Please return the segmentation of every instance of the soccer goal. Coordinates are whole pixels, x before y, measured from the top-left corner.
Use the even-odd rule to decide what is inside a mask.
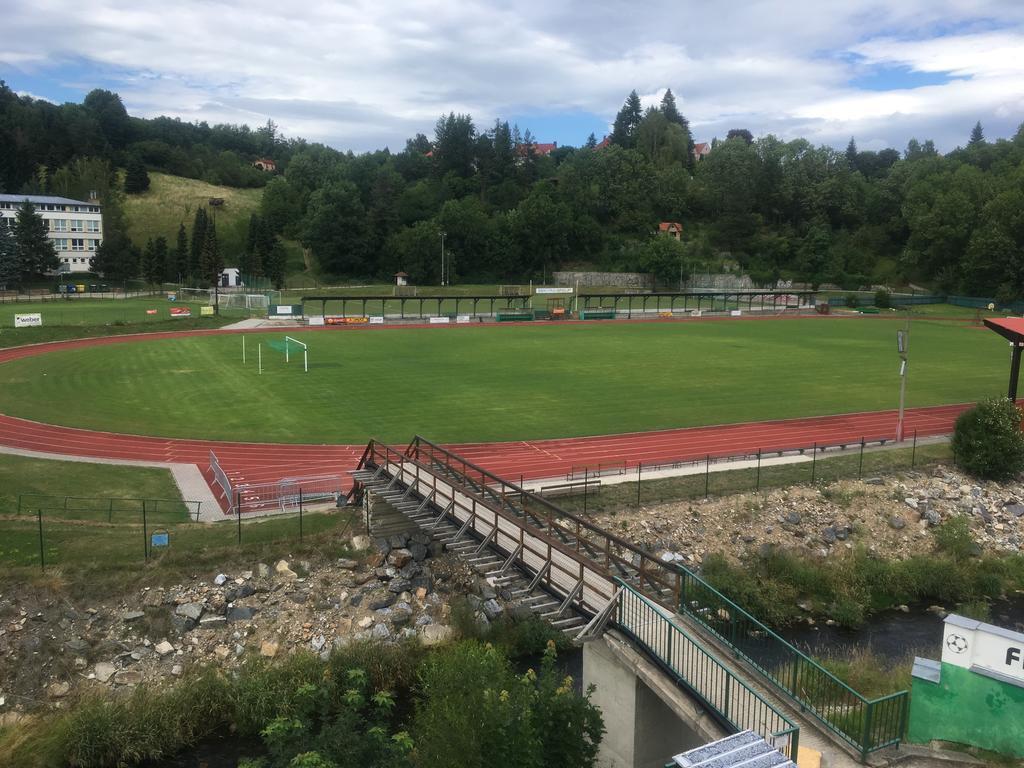
[[[270,302],[267,295],[263,294],[227,293],[221,293],[218,298],[221,309],[241,309],[249,312],[258,311],[266,311]]]
[[[197,303],[213,304],[213,292],[211,289],[187,288],[182,287],[175,291],[179,301]]]
[[[304,372],[308,373],[308,345],[288,336],[284,338],[285,354],[285,363],[290,362],[291,350],[293,345],[297,354],[300,348],[302,352]]]

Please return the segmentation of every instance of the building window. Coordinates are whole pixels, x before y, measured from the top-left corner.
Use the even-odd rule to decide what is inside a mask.
[[[83,232],[84,230],[83,220],[71,220],[70,223],[72,232]]]
[[[71,240],[71,251],[85,251],[85,243],[84,239],[79,238],[75,238]]]
[[[90,239],[86,241],[87,245],[87,249],[90,251],[95,251],[99,245],[97,240]]]
[[[64,232],[68,231],[68,220],[62,219],[51,219],[51,231],[58,232]]]
[[[98,233],[100,230],[100,222],[98,221],[90,220],[85,222],[86,224],[86,232],[94,233]]]
[[[52,240],[57,251],[65,251],[69,250],[68,245],[68,240],[65,238],[56,238]]]

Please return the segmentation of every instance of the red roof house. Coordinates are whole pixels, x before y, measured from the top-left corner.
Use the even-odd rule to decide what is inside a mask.
[[[709,154],[711,150],[710,144],[705,142],[695,144],[693,152],[695,161],[699,161]]]
[[[669,235],[678,240],[681,240],[682,224],[677,222],[661,222],[659,225],[659,233]]]

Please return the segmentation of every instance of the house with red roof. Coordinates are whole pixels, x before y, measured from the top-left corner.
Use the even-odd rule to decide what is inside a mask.
[[[699,162],[701,160],[710,153],[711,147],[709,143],[704,142],[695,144],[693,150],[694,160]]]
[[[557,148],[557,141],[550,143],[534,143],[530,145],[520,143],[515,146],[515,152],[518,158],[527,158],[528,146],[533,148],[534,157],[542,157],[548,155]]]
[[[682,229],[682,224],[677,222],[661,222],[659,225],[659,234],[665,234],[669,236],[674,237],[677,241],[681,239]]]

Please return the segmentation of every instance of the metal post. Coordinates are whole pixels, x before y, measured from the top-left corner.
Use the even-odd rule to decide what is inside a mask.
[[[913,437],[912,451],[912,455],[911,468],[915,467],[916,454],[917,430],[915,429]]]
[[[144,559],[148,561],[149,551],[147,521],[146,501],[143,498],[142,505],[143,531],[144,535]]]
[[[262,345],[258,343],[258,373],[262,375]]]
[[[1019,343],[1012,343],[1013,349],[1011,359],[1011,368],[1008,392],[1008,399],[1012,402],[1016,402],[1022,349]]]
[[[238,544],[241,545],[242,541],[241,511],[240,491],[236,491],[236,504],[237,526],[237,534]]]
[[[705,483],[705,499],[707,499],[709,495],[709,488],[710,466],[710,454],[707,454],[706,460]]]
[[[862,478],[863,474],[862,470],[863,468],[863,462],[865,443],[865,439],[862,435],[862,438],[860,448],[860,452],[858,474],[858,479]]]
[[[242,361],[244,365],[246,362],[246,352],[245,337],[242,333]]]
[[[762,449],[759,448],[757,456],[756,483],[755,490],[759,491],[760,484],[760,480],[761,462]]]
[[[641,502],[641,482],[642,466],[642,462],[638,463],[637,470],[637,508],[639,509]]]
[[[42,511],[40,507],[37,511],[39,541],[39,546],[41,570],[45,571],[45,565],[44,542],[43,534]]]
[[[303,495],[301,487],[299,489],[299,533],[300,541],[303,537]]]
[[[583,507],[583,514],[586,515],[587,513],[587,501],[588,479],[588,468],[585,468],[585,480],[584,484]]]
[[[811,482],[812,486],[815,482],[816,462],[817,445],[815,441],[812,451],[812,469]]]

